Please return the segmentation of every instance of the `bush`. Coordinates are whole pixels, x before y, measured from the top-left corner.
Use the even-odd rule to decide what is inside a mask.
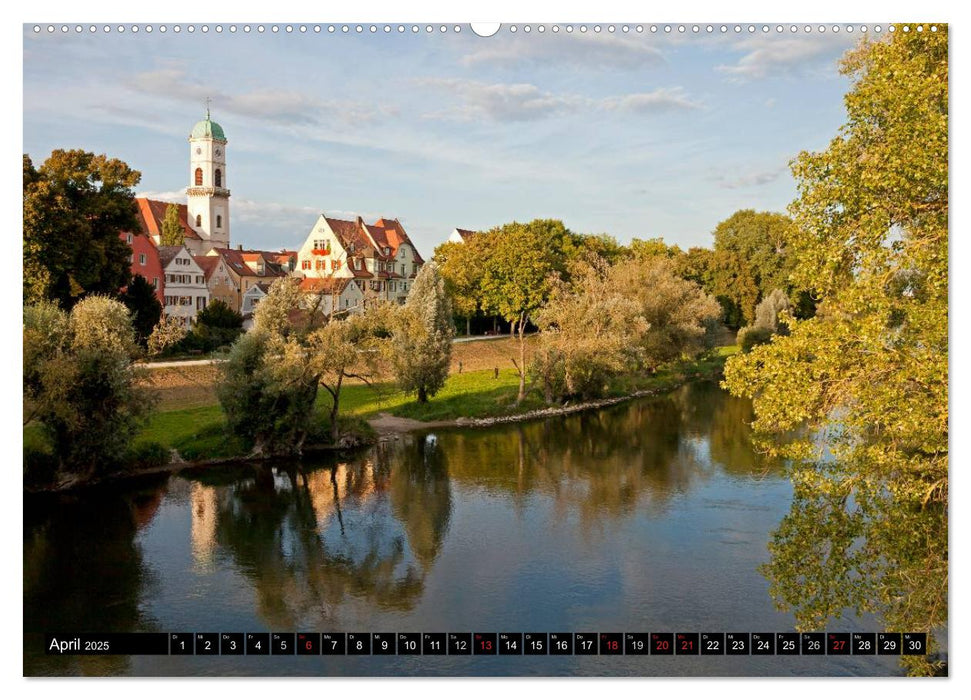
[[[740,347],[742,352],[746,353],[756,346],[769,343],[774,335],[771,329],[759,326],[746,326],[739,330],[737,337],[737,343]]]
[[[170,458],[169,450],[158,442],[152,441],[138,443],[133,446],[126,457],[125,464],[128,469],[134,471],[138,471],[160,467],[168,463]]]
[[[79,302],[69,314],[46,302],[24,308],[23,341],[24,345],[23,386],[25,415],[39,423],[61,471],[84,475],[109,471],[120,466],[151,405],[150,395],[137,384],[132,359],[139,351],[128,310],[120,302],[94,294]]]
[[[25,445],[23,452],[23,479],[25,487],[43,487],[51,485],[56,481],[58,462],[57,458],[48,451]]]

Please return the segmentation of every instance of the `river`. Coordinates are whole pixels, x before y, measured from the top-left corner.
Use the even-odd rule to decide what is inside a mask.
[[[695,383],[663,396],[555,419],[476,430],[452,429],[405,435],[343,458],[330,457],[271,467],[252,465],[192,471],[56,496],[25,499],[24,556],[24,672],[28,675],[698,675],[900,675],[896,657],[863,656],[170,656],[52,657],[43,653],[43,632],[783,632],[794,630],[793,615],[776,611],[758,566],[767,559],[770,534],[788,510],[793,492],[781,466],[753,452],[748,429],[752,407],[708,383]],[[833,623],[829,631],[879,631],[877,620],[849,616]]]

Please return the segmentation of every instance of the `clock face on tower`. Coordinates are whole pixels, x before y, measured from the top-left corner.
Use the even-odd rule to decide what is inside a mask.
[[[202,149],[197,147],[196,152],[197,155],[202,153]]]
[[[217,148],[215,151],[215,155],[217,155],[217,156],[222,154],[221,149]]]

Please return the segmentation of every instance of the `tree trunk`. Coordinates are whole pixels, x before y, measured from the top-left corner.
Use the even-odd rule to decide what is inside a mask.
[[[424,386],[418,387],[417,398],[418,402],[422,404],[427,403],[428,398],[426,390]]]
[[[334,390],[330,392],[332,396],[332,406],[330,414],[331,424],[331,433],[332,441],[336,446],[339,436],[338,422],[339,406],[339,400],[343,376],[339,377]]]
[[[470,330],[470,317],[466,316],[466,332],[465,334],[467,338],[471,335]]]
[[[518,367],[519,377],[519,389],[517,399],[518,404],[525,398],[525,375],[526,373],[524,331],[525,321],[525,312],[520,314],[518,326],[519,341],[520,349],[520,362]]]

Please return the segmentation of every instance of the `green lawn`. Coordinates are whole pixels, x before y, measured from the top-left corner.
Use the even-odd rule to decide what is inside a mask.
[[[388,382],[370,386],[355,384],[345,386],[341,394],[341,416],[360,430],[368,430],[363,422],[381,412],[422,421],[449,420],[461,417],[477,418],[515,414],[545,407],[540,397],[532,391],[523,403],[515,405],[519,377],[514,370],[500,370],[498,379],[490,369],[451,375],[441,391],[424,405],[419,404],[412,395],[405,395]],[[233,456],[247,452],[243,441],[227,434],[221,408],[217,405],[154,413],[135,443],[156,442],[169,449],[175,448],[188,460]],[[736,346],[719,347],[714,358],[685,363],[674,363],[653,374],[620,378],[610,387],[609,396],[622,396],[640,390],[661,391],[675,387],[693,377],[716,376],[727,357],[738,351]],[[45,450],[45,440],[39,425],[29,425],[24,428],[24,449]],[[321,389],[317,401],[318,421],[314,431],[325,431],[331,405],[330,394]]]

